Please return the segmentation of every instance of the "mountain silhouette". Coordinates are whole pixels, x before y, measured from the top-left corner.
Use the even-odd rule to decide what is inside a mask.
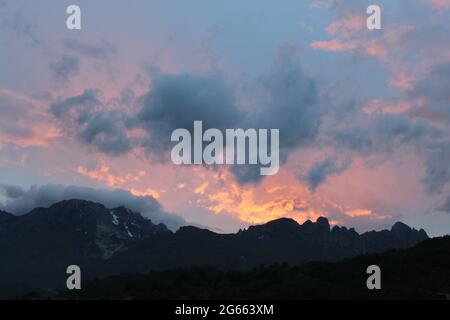
[[[253,226],[233,234],[220,234],[193,226],[184,226],[174,233],[161,224],[156,225],[139,214],[123,207],[109,209],[100,204],[82,200],[67,200],[55,204],[48,208],[37,208],[22,217],[0,211],[0,253],[2,257],[0,267],[0,292],[8,297],[36,288],[47,290],[65,286],[67,265],[77,265],[81,267],[83,280],[130,272],[145,272],[182,267],[211,266],[223,270],[250,270],[256,266],[283,263],[298,265],[312,261],[334,261],[362,254],[383,252],[389,249],[408,248],[428,238],[424,230],[415,230],[400,222],[396,223],[390,230],[374,231],[359,234],[353,229],[335,226],[331,229],[327,218],[320,217],[316,222],[308,221],[302,224],[290,219],[284,218]]]
[[[255,268],[250,271],[227,271],[209,267],[194,267],[173,269],[162,271],[154,271],[144,274],[123,274],[85,282],[83,290],[77,291],[62,290],[50,298],[79,299],[150,299],[189,300],[193,299],[232,300],[257,300],[338,299],[441,299],[450,299],[450,243],[450,236],[426,240],[409,249],[389,250],[383,253],[363,255],[335,262],[312,262],[297,266],[278,264]],[[381,290],[368,290],[366,284],[367,277],[366,268],[374,263],[381,268]]]

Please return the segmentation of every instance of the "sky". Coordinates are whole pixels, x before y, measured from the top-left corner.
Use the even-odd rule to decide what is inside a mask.
[[[324,216],[334,225],[353,227],[359,232],[389,228],[397,220],[425,230],[431,235],[450,234],[450,25],[450,0],[346,1],[322,0],[300,1],[208,1],[142,0],[50,1],[0,0],[0,209],[23,215],[36,206],[47,206],[62,199],[79,198],[101,202],[110,207],[124,205],[174,229],[187,223],[202,226],[218,232],[234,232],[249,225],[286,217],[302,222]],[[170,133],[177,128],[190,128],[195,120],[202,120],[205,128],[280,128],[280,170],[276,175],[260,176],[258,168],[249,165],[221,166],[192,165],[176,166],[170,160]],[[382,30],[367,30],[366,9],[371,3],[381,6]],[[66,8],[74,3],[81,8],[82,30],[68,30]]]

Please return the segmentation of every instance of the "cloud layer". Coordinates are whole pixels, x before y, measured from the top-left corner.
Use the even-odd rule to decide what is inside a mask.
[[[118,189],[114,190],[98,189],[76,186],[50,185],[36,186],[32,186],[28,189],[24,189],[20,187],[11,185],[0,185],[0,193],[7,199],[2,203],[0,203],[0,209],[15,214],[22,215],[27,213],[37,207],[48,207],[62,200],[79,199],[100,203],[104,205],[108,208],[113,208],[123,206],[140,213],[145,217],[149,218],[155,223],[163,223],[172,230],[176,230],[180,226],[185,224],[184,220],[177,216],[163,211],[157,200],[150,196],[135,196],[127,191]]]

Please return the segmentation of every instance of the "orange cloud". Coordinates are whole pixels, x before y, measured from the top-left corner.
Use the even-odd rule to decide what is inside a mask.
[[[142,197],[145,196],[150,196],[156,199],[160,199],[160,195],[156,190],[149,188],[143,191],[140,191],[134,188],[132,188],[129,190],[133,195]]]
[[[208,182],[205,182],[202,184],[194,190],[194,193],[197,194],[204,194],[206,189],[207,188],[209,184]]]
[[[122,187],[122,185],[128,182],[133,181],[138,181],[145,175],[145,171],[139,171],[138,174],[127,174],[123,176],[116,175],[110,174],[110,168],[102,161],[99,169],[95,170],[89,170],[82,166],[77,166],[77,173],[78,173],[91,179],[99,181],[106,182],[107,186],[115,188]]]
[[[374,219],[380,220],[384,220],[392,217],[389,215],[382,215],[374,213],[371,209],[352,209],[354,210],[349,210],[345,212],[345,215],[353,218],[366,217],[370,217]]]
[[[218,182],[209,184],[208,191],[200,200],[198,204],[205,207],[212,212],[216,214],[230,214],[244,222],[252,224],[257,223],[263,223],[272,220],[284,217],[291,217],[299,222],[303,222],[308,219],[315,220],[320,216],[326,215],[325,211],[319,209],[315,209],[309,202],[307,188],[299,184],[296,179],[278,176],[270,177],[265,179],[258,185],[240,185],[235,181],[233,176],[227,172],[222,172],[211,181]],[[285,179],[292,179],[291,183]]]

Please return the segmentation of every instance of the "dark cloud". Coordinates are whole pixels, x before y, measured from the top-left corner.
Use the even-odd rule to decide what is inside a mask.
[[[368,114],[346,119],[351,123],[342,125],[336,124],[336,128],[329,129],[328,132],[332,141],[339,148],[344,148],[347,150],[353,151],[360,155],[367,156],[375,153],[382,154],[390,153],[397,147],[412,142],[416,143],[426,137],[430,137],[437,133],[428,121],[421,119],[414,119],[402,114],[384,114],[366,115]]]
[[[127,153],[132,147],[133,141],[127,137],[126,123],[128,120],[128,116],[124,111],[115,109],[109,110],[101,101],[98,97],[99,92],[92,90],[85,90],[80,96],[74,96],[64,100],[60,100],[51,105],[51,111],[57,118],[61,120],[64,128],[68,133],[73,134],[83,143],[94,146],[99,150],[107,154],[116,155]]]
[[[89,89],[86,89],[81,95],[75,96],[70,97],[66,99],[61,99],[53,103],[50,108],[52,113],[57,117],[64,120],[70,121],[74,120],[79,123],[82,123],[94,113],[98,110],[97,106],[101,105],[101,102],[98,97],[98,91]]]
[[[77,135],[80,141],[94,146],[103,152],[112,155],[118,155],[126,153],[132,148],[132,140],[127,136],[126,131],[123,127],[123,123],[127,116],[121,111],[116,110],[114,111],[97,113],[88,118],[84,127]]]
[[[70,80],[70,77],[78,73],[79,71],[79,60],[76,56],[64,55],[58,60],[50,64],[49,67],[51,73],[54,78],[59,81],[64,81],[66,82]]]
[[[239,125],[245,115],[235,104],[232,89],[219,74],[197,75],[190,74],[170,75],[158,73],[152,77],[152,88],[145,97],[143,108],[136,118],[137,124],[143,127],[149,134],[149,140],[145,142],[147,150],[156,151],[167,150],[170,146],[170,137],[173,130],[180,128],[187,128],[192,134],[194,121],[199,120],[203,122],[203,130],[210,128],[216,128],[220,129],[233,128]]]
[[[425,150],[426,164],[426,172],[425,176],[422,180],[426,191],[430,194],[437,194],[442,192],[446,186],[450,184],[450,167],[449,163],[450,155],[450,141],[442,141],[438,142],[433,142],[428,144]]]
[[[425,105],[417,106],[408,112],[413,116],[426,118],[435,121],[448,124],[450,120],[450,63],[439,65],[440,66],[435,66],[427,76],[416,84],[416,85],[409,95],[413,102],[416,101],[425,99]]]
[[[317,137],[320,129],[324,105],[320,95],[317,81],[305,73],[301,67],[295,46],[284,44],[279,48],[278,59],[270,72],[260,78],[258,91],[258,95],[263,97],[258,103],[255,115],[246,118],[244,127],[280,129],[280,164],[285,163],[290,152],[296,148],[313,144]],[[258,171],[258,166],[250,165],[234,166],[231,169],[240,183],[257,183],[263,178]]]
[[[245,184],[253,183],[257,183],[261,181],[261,180],[265,177],[261,175],[260,170],[260,165],[233,165],[229,167],[231,172],[235,177],[237,182],[242,185]]]
[[[409,91],[407,97],[413,106],[408,112],[409,116],[415,119],[425,119],[434,125],[434,135],[425,141],[421,142],[421,147],[422,155],[425,160],[425,175],[422,180],[425,190],[430,194],[440,194],[446,190],[446,187],[450,186],[450,168],[448,160],[450,156],[449,124],[450,120],[450,63],[444,63],[433,67],[427,75],[416,83],[413,88]],[[432,37],[442,36],[442,31]],[[415,102],[420,101],[420,103]]]
[[[288,149],[312,143],[315,139],[319,131],[323,111],[320,102],[318,85],[316,81],[305,73],[302,69],[297,57],[295,47],[286,44],[280,47],[278,60],[271,72],[261,78],[261,89],[265,93],[265,97],[258,107],[258,115],[256,121],[251,119],[253,125],[259,128],[280,128],[280,147]]]
[[[306,181],[310,189],[313,193],[319,185],[324,182],[329,176],[334,174],[338,174],[346,170],[350,166],[351,162],[350,158],[345,159],[345,160],[340,162],[336,159],[332,158],[327,158],[323,160],[316,163],[310,168],[306,177]]]
[[[32,186],[27,190],[16,186],[6,185],[0,185],[0,193],[6,197],[6,201],[0,204],[0,209],[9,212],[20,215],[25,214],[37,207],[47,207],[62,200],[79,199],[101,203],[109,208],[123,206],[140,213],[144,216],[151,219],[155,223],[163,223],[173,230],[186,223],[181,217],[163,211],[157,200],[150,196],[137,197],[124,190],[112,190],[98,189],[76,186],[50,185],[36,186]]]
[[[143,99],[143,105],[137,113],[129,115],[120,112],[107,110],[98,99],[96,91],[87,89],[82,95],[58,101],[52,105],[51,109],[54,115],[70,124],[65,127],[80,126],[75,131],[76,136],[84,143],[91,145],[108,154],[122,154],[137,146],[142,147],[150,154],[166,161],[171,147],[170,136],[174,129],[183,128],[193,131],[193,121],[202,121],[204,130],[215,128],[222,130],[239,128],[280,129],[280,161],[284,162],[292,149],[301,146],[311,144],[318,134],[322,113],[316,81],[308,76],[302,71],[293,47],[286,45],[280,49],[278,61],[270,73],[261,78],[256,90],[261,97],[256,108],[252,113],[238,105],[235,100],[237,89],[228,82],[223,75],[217,72],[206,74],[165,74],[156,70],[151,71],[151,88]],[[241,183],[258,182],[261,178],[256,165],[241,165],[230,168]],[[132,141],[128,138],[127,131],[132,128],[141,128],[147,133],[147,137]]]

